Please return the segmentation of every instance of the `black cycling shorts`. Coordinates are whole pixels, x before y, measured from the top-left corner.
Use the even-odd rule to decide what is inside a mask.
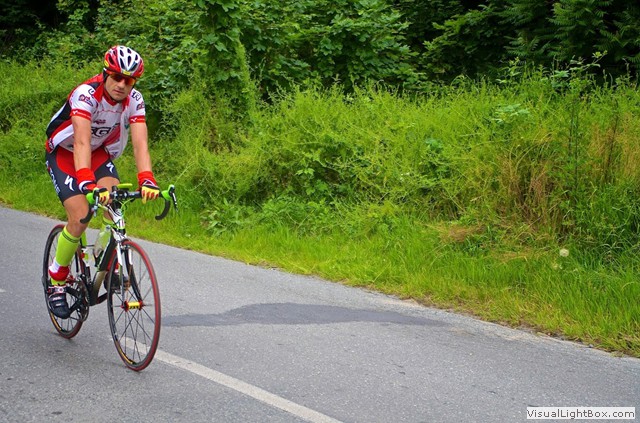
[[[46,166],[57,194],[61,202],[73,196],[83,194],[80,190],[78,186],[72,152],[63,148],[56,148],[53,152],[45,154]],[[92,159],[91,157],[92,169],[98,181],[104,177],[113,177],[120,180],[118,173],[109,155],[102,147],[92,152]]]

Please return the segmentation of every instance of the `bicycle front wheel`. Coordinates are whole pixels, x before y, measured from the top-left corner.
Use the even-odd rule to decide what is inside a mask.
[[[123,263],[119,262],[116,250],[113,257],[104,283],[108,293],[108,310],[111,333],[119,355],[127,367],[136,371],[141,371],[149,365],[153,358],[157,349],[160,334],[161,320],[161,308],[158,284],[154,270],[148,257],[142,248],[132,240],[125,240],[121,246]]]
[[[65,225],[59,224],[52,229],[47,239],[45,247],[42,272],[42,283],[44,290],[45,300],[50,319],[54,327],[59,334],[65,338],[69,339],[75,336],[81,328],[83,322],[86,318],[88,313],[88,304],[86,288],[81,280],[81,276],[84,271],[84,264],[81,257],[81,251],[76,252],[70,266],[70,273],[66,283],[67,301],[71,310],[71,315],[67,318],[62,318],[55,316],[48,306],[48,287],[50,287],[50,281],[48,269],[55,257],[59,237]]]

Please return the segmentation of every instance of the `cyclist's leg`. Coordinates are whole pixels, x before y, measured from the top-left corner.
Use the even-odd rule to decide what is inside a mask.
[[[119,184],[119,176],[116,168],[109,155],[105,149],[97,149],[92,156],[92,162],[95,166],[94,173],[97,179],[97,185],[107,188],[110,192],[113,187]],[[103,223],[102,228],[103,230],[105,225],[114,223],[110,215],[105,214],[103,217]]]
[[[119,180],[118,179],[111,176],[103,177],[101,178],[96,175],[99,178],[97,184],[100,186],[108,188],[110,192],[112,188],[112,187],[119,184]]]
[[[94,254],[98,255],[101,254],[101,250],[106,247],[110,237],[110,232],[107,228],[107,226],[112,226],[114,223],[113,218],[107,210],[103,210],[102,216],[102,220],[100,230],[96,241],[96,245],[100,245],[99,251],[94,249]],[[118,179],[108,176],[109,177],[98,178],[98,186],[108,187],[109,191],[111,188],[119,183]]]
[[[63,318],[68,313],[68,306],[64,289],[70,269],[69,267],[78,248],[83,233],[87,225],[80,222],[80,219],[86,216],[88,209],[88,205],[84,196],[80,195],[76,195],[65,200],[63,204],[67,214],[67,223],[59,237],[55,257],[49,268],[49,272],[52,288],[50,299],[50,303],[55,314]]]
[[[52,152],[46,154],[46,162],[48,170],[57,193],[65,209],[67,216],[67,224],[63,231],[56,252],[56,258],[52,264],[51,273],[53,285],[63,285],[68,273],[68,266],[71,262],[80,240],[88,225],[79,221],[88,214],[88,203],[78,187],[75,175],[75,168],[73,158],[73,153],[62,148],[58,148]],[[110,188],[119,183],[118,174],[106,150],[98,149],[92,153],[92,166],[98,185]]]
[[[67,215],[67,224],[63,229],[58,241],[54,259],[49,268],[49,272],[51,283],[49,302],[52,310],[57,317],[66,318],[69,314],[69,309],[66,298],[66,294],[64,286],[69,272],[69,266],[77,249],[81,237],[87,225],[79,221],[88,213],[88,203],[80,191],[75,178],[75,170],[73,166],[73,153],[62,149],[57,150],[46,154],[46,165],[59,198],[63,205]]]
[[[107,188],[111,190],[120,183],[117,170],[106,151],[98,150],[94,159],[94,163],[98,163],[95,173],[99,185]],[[98,242],[100,242],[102,248],[106,248],[110,236],[110,232],[105,228],[114,224],[112,216],[108,212],[104,211],[102,221]],[[107,290],[109,286],[108,280],[105,280],[104,285]]]
[[[118,176],[118,172],[112,161],[109,159],[97,167],[95,174],[98,181],[98,185],[106,188],[110,191],[115,186],[119,184],[120,180]],[[102,216],[102,221],[101,232],[105,232],[106,225],[113,225],[113,219],[106,211]],[[102,240],[102,246],[106,245],[106,240]]]
[[[97,184],[106,188],[111,191],[113,187],[119,183],[119,176],[116,168],[107,151],[103,149],[98,149],[92,153],[92,167],[97,180]]]
[[[86,199],[82,195],[77,195],[64,200],[63,205],[67,214],[67,223],[60,236],[57,247],[55,258],[50,268],[51,281],[53,285],[64,285],[68,272],[68,268],[78,247],[81,237],[87,225],[79,221],[88,213],[88,207]]]
[[[79,221],[87,215],[88,205],[77,184],[73,159],[73,152],[59,148],[50,153],[46,153],[46,165],[59,198],[62,203],[67,215],[67,223],[61,235],[56,252],[56,258],[52,264],[51,273],[53,285],[63,285],[66,278],[65,269],[70,263],[76,250],[82,235],[88,225]]]
[[[55,316],[64,319],[70,317],[71,311],[67,298],[67,293],[65,285],[67,284],[67,278],[70,272],[70,266],[77,251],[81,237],[73,234],[82,235],[83,228],[87,226],[80,223],[80,219],[85,216],[88,209],[87,202],[84,196],[76,195],[68,199],[63,203],[67,212],[68,222],[59,235],[54,259],[49,267],[49,273],[51,286],[48,290],[48,302],[51,310]]]
[[[76,253],[71,266],[73,276],[61,290],[67,291],[65,297],[68,302],[70,314],[67,316],[60,316],[53,312],[53,308],[49,304],[49,298],[53,289],[50,283],[49,270],[49,266],[55,258],[56,247],[65,225],[57,224],[50,232],[45,245],[43,264],[43,282],[45,290],[45,299],[49,312],[49,316],[54,327],[59,334],[65,338],[69,339],[75,336],[79,331],[88,314],[88,300],[86,288],[83,282],[79,276],[84,271],[80,254]]]

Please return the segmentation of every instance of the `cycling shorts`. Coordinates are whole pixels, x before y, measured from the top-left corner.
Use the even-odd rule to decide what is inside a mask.
[[[73,196],[83,194],[79,188],[76,178],[76,173],[73,156],[73,152],[62,148],[56,148],[51,153],[46,152],[45,157],[47,169],[51,178],[57,194],[61,202]],[[92,152],[91,160],[92,168],[97,181],[104,177],[111,177],[120,179],[114,164],[106,150],[102,148],[99,148]]]

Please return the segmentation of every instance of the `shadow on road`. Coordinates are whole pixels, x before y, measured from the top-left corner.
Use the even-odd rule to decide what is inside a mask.
[[[352,322],[371,322],[387,324],[433,326],[448,326],[448,324],[436,320],[404,315],[397,312],[356,309],[334,306],[307,304],[285,303],[269,303],[248,305],[219,314],[195,314],[168,316],[163,317],[163,325],[175,327],[198,326],[212,326],[252,324],[296,325],[315,324],[328,324]]]

